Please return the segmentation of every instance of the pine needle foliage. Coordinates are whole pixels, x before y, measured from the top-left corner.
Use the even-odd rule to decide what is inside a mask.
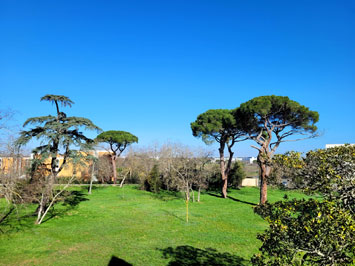
[[[51,171],[54,177],[61,171],[70,155],[71,148],[75,146],[81,149],[94,142],[93,140],[85,136],[81,130],[95,130],[100,131],[100,128],[94,124],[91,120],[81,117],[67,117],[67,115],[59,110],[59,105],[71,107],[74,102],[69,99],[68,97],[60,95],[46,95],[41,98],[41,101],[49,101],[56,105],[57,109],[57,116],[50,115],[28,118],[23,125],[24,127],[33,125],[34,127],[28,130],[21,131],[20,136],[17,141],[17,145],[22,146],[27,144],[30,140],[35,139],[40,140],[40,145],[33,150],[34,154],[38,154],[43,158],[52,157],[51,167]],[[57,157],[61,151],[63,154],[63,162],[61,166],[57,166]]]

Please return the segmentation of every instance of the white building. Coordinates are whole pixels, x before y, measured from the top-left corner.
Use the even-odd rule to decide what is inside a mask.
[[[258,159],[255,157],[236,157],[235,159],[239,161],[246,162],[250,164],[251,164]]]
[[[232,157],[232,162],[239,161],[251,164],[258,159],[255,157],[234,157],[233,159]],[[216,158],[211,159],[215,162],[219,161],[221,159],[218,157],[214,157]],[[225,156],[225,161],[226,161],[230,158],[226,158]]]

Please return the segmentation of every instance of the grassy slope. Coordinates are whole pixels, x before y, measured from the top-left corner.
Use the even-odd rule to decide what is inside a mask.
[[[266,229],[266,223],[258,216],[254,214],[250,203],[257,203],[259,192],[257,188],[246,188],[230,192],[231,199],[224,199],[204,193],[201,198],[202,203],[190,203],[190,220],[187,224],[185,220],[186,206],[183,200],[166,194],[159,198],[150,193],[138,190],[133,186],[127,186],[122,189],[117,187],[99,188],[94,190],[92,195],[83,195],[85,200],[74,208],[66,209],[66,215],[59,214],[39,226],[33,226],[34,216],[23,220],[23,224],[13,228],[11,234],[0,234],[0,265],[107,265],[113,255],[135,265],[167,265],[169,260],[162,257],[162,250],[171,247],[184,246],[188,245],[194,247],[184,250],[190,254],[191,250],[211,248],[215,249],[220,253],[228,252],[230,256],[238,256],[248,260],[258,249],[260,243],[256,238],[256,234]],[[285,192],[276,190],[269,190],[269,201],[281,200]],[[300,198],[302,194],[290,192],[288,196]],[[64,211],[63,207],[56,207],[57,212]],[[216,257],[216,252],[209,255]],[[34,210],[29,207],[26,212]]]

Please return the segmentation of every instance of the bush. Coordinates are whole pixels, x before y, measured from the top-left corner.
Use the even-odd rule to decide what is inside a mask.
[[[269,229],[258,237],[263,243],[260,249],[262,253],[254,256],[252,262],[256,265],[293,265],[297,264],[308,265],[348,265],[355,262],[355,159],[355,146],[347,145],[329,149],[312,151],[308,153],[303,161],[303,167],[294,174],[303,181],[299,183],[307,193],[320,193],[323,197],[322,202],[314,199],[304,200],[295,200],[275,203],[257,207],[255,211],[263,217],[269,224]]]
[[[284,154],[278,154],[273,157],[272,162],[272,170],[270,176],[268,180],[268,184],[276,186],[280,188],[299,188],[303,181],[297,173],[305,166],[304,157],[303,159],[300,152],[291,151]],[[282,183],[286,180],[286,184]]]
[[[244,170],[244,165],[241,161],[237,161],[232,164],[232,165],[228,178],[228,188],[239,188],[241,185],[242,181],[246,176],[246,174]],[[223,180],[222,182],[219,166],[218,164],[215,164],[215,170],[213,174],[208,179],[208,189],[211,190],[217,190],[219,191],[223,185]]]
[[[258,235],[258,239],[263,242],[261,249],[262,254],[255,255],[252,260],[254,265],[320,265],[347,265],[353,262],[355,247],[355,222],[354,217],[349,211],[342,208],[336,202],[328,201],[319,201],[312,199],[308,200],[295,200],[283,202],[279,202],[256,207],[255,211],[263,217],[269,224],[269,228],[265,233]]]
[[[159,172],[159,168],[157,164],[155,164],[147,177],[144,181],[143,185],[143,189],[149,191],[156,193],[159,193],[160,190],[162,185],[161,177]]]

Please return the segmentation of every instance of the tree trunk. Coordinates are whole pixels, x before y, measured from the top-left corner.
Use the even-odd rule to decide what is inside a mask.
[[[53,195],[54,181],[56,180],[57,172],[55,171],[50,174],[50,175],[46,177],[45,184],[41,194],[41,199],[39,205],[36,210],[37,214],[37,218],[35,224],[39,224],[42,222],[43,218],[42,218],[45,214],[48,207],[50,203],[50,201]]]
[[[120,188],[122,188],[125,180],[128,174],[130,174],[130,172],[125,175],[124,176],[120,184]]]
[[[92,186],[93,180],[91,177],[89,188],[88,194],[92,194]]]
[[[186,202],[186,222],[188,222],[189,218],[189,207],[188,204],[189,206],[189,202],[187,199]]]
[[[94,174],[95,163],[93,160],[92,164],[93,162],[92,167],[91,178],[89,188],[88,194],[91,194],[92,192],[92,186]]]
[[[266,203],[267,199],[267,182],[271,171],[271,167],[264,161],[266,160],[259,159],[259,155],[258,157],[258,162],[260,169],[260,205],[264,205]]]
[[[227,186],[228,182],[227,175],[225,175],[224,181],[222,177],[223,182],[222,193],[224,198],[227,198]]]
[[[112,163],[113,171],[114,184],[115,186],[117,181],[117,177],[116,162],[116,157],[115,155],[111,155],[111,159]]]
[[[38,213],[38,218],[37,216],[36,224],[41,224],[46,215],[55,202],[56,198],[66,190],[67,188],[75,178],[75,176],[72,176],[72,177],[68,182],[58,193],[54,195],[50,202],[48,201],[50,200],[49,198],[47,199],[48,203],[45,205],[43,199],[45,199],[42,194],[41,202],[40,205],[40,209]],[[49,203],[48,208],[47,205]]]
[[[186,184],[186,200],[189,201],[190,199],[190,191],[188,181]]]
[[[260,205],[264,205],[266,203],[267,199],[267,178],[265,174],[265,171],[261,170],[260,191]]]
[[[199,187],[198,191],[198,195],[197,202],[200,202],[200,196],[201,188]]]
[[[222,190],[222,194],[224,198],[227,198],[227,189],[228,177],[225,170],[224,152],[225,143],[221,142],[220,145],[219,151],[220,159],[220,163],[221,175],[223,183]]]
[[[42,192],[41,199],[39,206],[38,205],[36,212],[37,210],[37,218],[35,222],[35,224],[39,224],[39,222],[43,213],[43,208],[44,210],[43,205],[44,195]]]

